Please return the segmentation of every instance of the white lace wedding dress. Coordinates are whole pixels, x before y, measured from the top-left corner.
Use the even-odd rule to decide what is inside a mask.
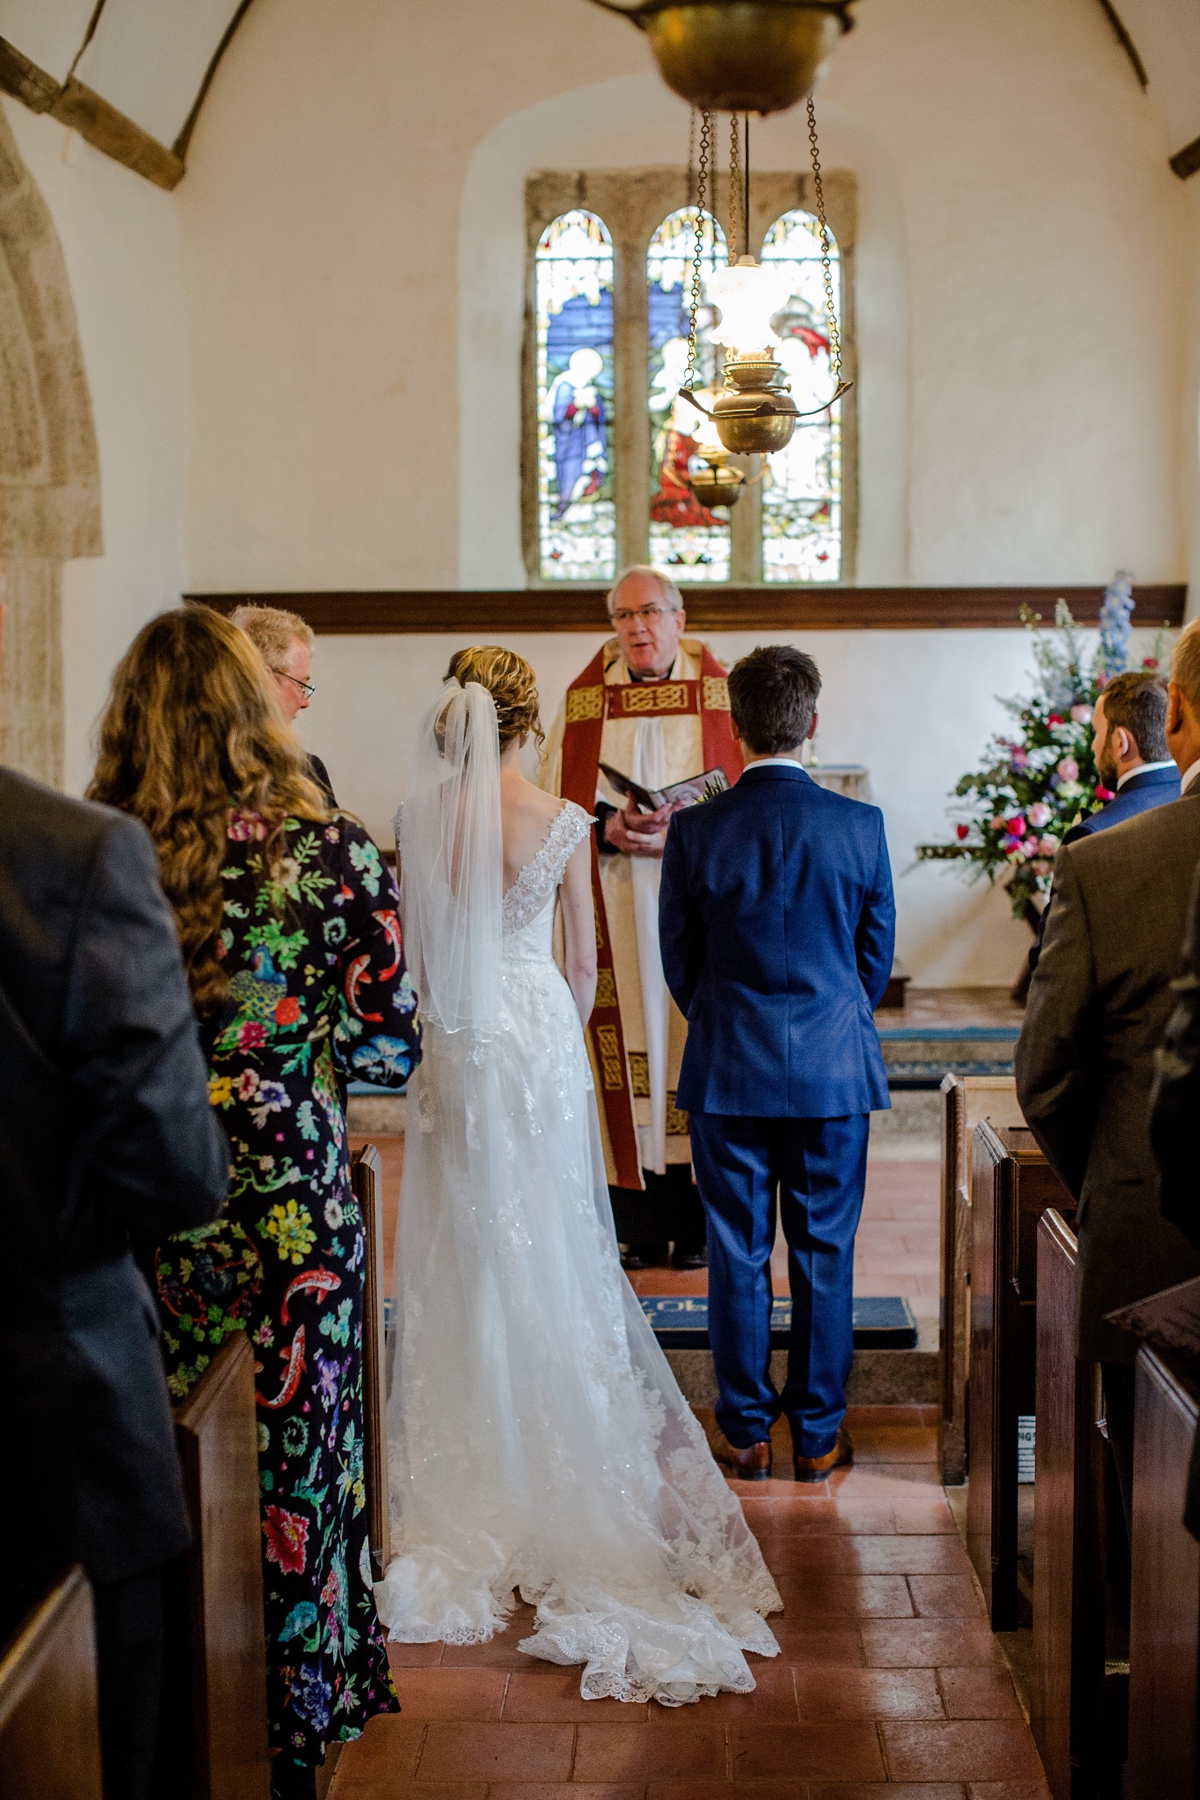
[[[396,1274],[398,1312],[389,1416],[394,1557],[375,1591],[381,1618],[395,1640],[476,1643],[504,1628],[515,1588],[536,1607],[536,1627],[520,1648],[557,1664],[583,1664],[582,1695],[678,1704],[755,1685],[742,1651],[778,1653],[764,1617],[782,1604],[758,1548],[619,1266],[587,1052],[573,999],[551,951],[557,892],[568,858],[592,822],[579,807],[565,804],[538,853],[503,898],[500,916],[498,1004],[493,1015],[457,1031],[425,1016],[423,1060],[412,1081]],[[406,927],[430,937],[436,922],[410,906]]]

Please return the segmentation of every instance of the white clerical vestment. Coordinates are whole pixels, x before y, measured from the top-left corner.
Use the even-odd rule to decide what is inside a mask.
[[[670,996],[663,975],[657,930],[661,859],[613,852],[600,855],[600,881],[611,949],[611,962],[628,1069],[640,1168],[662,1174],[668,1165],[690,1162],[687,1116],[674,1105],[687,1024]],[[614,638],[601,651],[604,688],[627,686],[634,691],[605,701],[598,759],[650,789],[691,778],[704,770],[704,707],[728,715],[727,685],[707,652],[694,640],[682,639],[669,675],[635,683]],[[567,697],[549,736],[540,781],[547,791],[562,793],[564,731],[573,718],[590,717],[598,724],[601,713],[579,711],[597,689],[576,687]],[[619,1186],[610,1107],[606,1118],[606,1071],[593,1031],[589,1033],[610,1181]],[[593,799],[621,808],[625,802],[597,769]],[[595,1019],[601,1015],[607,971],[601,966]]]

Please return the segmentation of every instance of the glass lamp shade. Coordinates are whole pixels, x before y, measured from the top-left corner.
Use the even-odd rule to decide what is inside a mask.
[[[706,280],[707,297],[720,309],[721,318],[711,333],[713,341],[721,344],[739,360],[754,358],[777,347],[781,341],[771,327],[770,319],[786,305],[793,284],[788,274],[757,263],[753,257],[743,255],[735,265],[714,270]]]
[[[721,441],[714,422],[710,417],[696,414],[698,422],[693,432],[696,449],[695,454],[707,461],[722,460],[728,455]]]

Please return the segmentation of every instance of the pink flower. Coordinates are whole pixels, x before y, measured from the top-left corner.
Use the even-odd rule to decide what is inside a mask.
[[[1091,722],[1092,716],[1092,709],[1083,703],[1072,706],[1070,716],[1072,721],[1078,724],[1087,724]]]
[[[257,1021],[249,1021],[240,1028],[237,1041],[239,1049],[246,1050],[261,1046],[266,1042],[267,1034],[265,1026]]]
[[[1063,781],[1072,783],[1078,780],[1079,774],[1079,766],[1073,757],[1067,756],[1060,760],[1057,766],[1057,772]]]
[[[237,1085],[237,1094],[240,1101],[245,1102],[249,1100],[257,1090],[259,1082],[259,1077],[256,1070],[247,1069],[242,1072]]]
[[[1159,660],[1155,657],[1147,657],[1142,660],[1142,667],[1148,670],[1156,670],[1159,666]]]
[[[1051,857],[1056,854],[1060,841],[1052,835],[1045,835],[1040,840],[1038,848],[1042,855]]]
[[[1026,832],[1026,821],[1023,814],[1017,813],[1007,818],[1005,824],[1009,835],[1015,838],[1020,839],[1024,837]]]
[[[1038,842],[1037,838],[1031,835],[1025,838],[1022,847],[1027,857],[1032,857],[1038,853]]]
[[[1047,719],[1047,725],[1053,727],[1064,723],[1063,715],[1056,713],[1050,713]]]
[[[1051,819],[1051,809],[1044,802],[1038,801],[1028,807],[1026,816],[1031,827],[1038,830],[1042,829]]]
[[[267,824],[259,815],[230,810],[227,835],[230,840],[240,842],[265,839],[267,835]]]
[[[1027,752],[1022,748],[1014,748],[1011,755],[1011,766],[1017,770],[1023,770],[1027,765],[1028,759]]]
[[[1001,831],[1005,829],[1005,820],[999,816],[993,818],[990,822],[990,828],[994,831]]]
[[[965,841],[969,835],[969,826],[965,824],[961,823],[956,826],[956,833],[957,837],[960,842]]]
[[[1105,803],[1111,801],[1115,796],[1115,791],[1098,784],[1095,790],[1096,798]]]
[[[1016,836],[1010,835],[1003,840],[1001,848],[1010,858],[1017,854],[1022,852],[1022,839]]]

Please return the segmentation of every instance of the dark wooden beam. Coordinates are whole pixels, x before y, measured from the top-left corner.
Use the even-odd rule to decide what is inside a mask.
[[[936,629],[1020,627],[1022,607],[1033,608],[1050,622],[1057,599],[1065,599],[1078,622],[1095,624],[1104,597],[1101,586],[1032,587],[744,588],[698,585],[684,590],[690,625],[701,630]],[[184,599],[229,613],[240,604],[270,605],[295,611],[322,635],[451,634],[601,631],[607,623],[603,588],[584,589],[359,591],[189,594]],[[1137,624],[1178,626],[1183,621],[1187,592],[1184,583],[1135,586]]]
[[[1186,179],[1200,169],[1200,136],[1170,157],[1170,168],[1181,179]]]
[[[1121,46],[1125,52],[1133,68],[1143,90],[1147,90],[1149,83],[1148,75],[1139,53],[1129,32],[1111,0],[1098,0]]]
[[[73,70],[96,29],[105,0],[98,0],[67,80],[61,83],[36,65],[12,44],[0,37],[0,90],[11,94],[35,112],[47,112],[78,133],[99,150],[164,189],[174,189],[185,173],[185,155],[196,120],[218,65],[252,1],[241,0],[210,61],[193,104],[173,148],[168,148],[75,77]]]
[[[51,115],[76,131],[97,149],[167,191],[177,186],[185,171],[184,161],[95,92],[72,75],[49,110]]]
[[[219,64],[250,6],[253,0],[241,0],[226,29],[210,61],[191,109],[172,147],[175,154],[181,159],[185,158],[195,124]]]

